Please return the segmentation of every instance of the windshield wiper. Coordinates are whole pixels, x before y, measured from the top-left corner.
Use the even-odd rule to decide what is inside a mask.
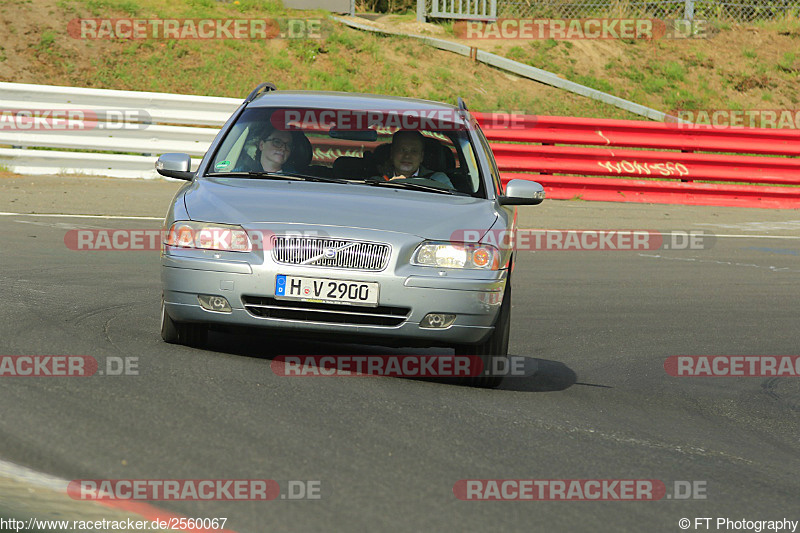
[[[405,189],[454,195],[469,196],[468,194],[451,189],[444,189],[412,182],[402,181],[365,180],[359,180],[354,182],[355,183],[364,184],[374,186],[380,186]]]
[[[237,172],[218,172],[205,174],[209,177],[245,177],[254,178],[275,179],[279,179],[295,181],[300,181],[303,179],[296,176],[280,173],[261,171],[262,172],[250,171],[241,171]]]
[[[317,176],[308,175],[296,173],[289,173],[288,175],[306,180],[306,181],[323,182],[349,184],[352,182],[347,180],[337,178],[333,178]]]
[[[264,171],[260,172],[254,171],[248,172],[218,172],[206,174],[207,176],[214,177],[242,177],[265,178],[270,178],[297,181],[305,181],[324,182],[348,184],[352,182],[346,180],[293,173],[275,172],[268,172]]]

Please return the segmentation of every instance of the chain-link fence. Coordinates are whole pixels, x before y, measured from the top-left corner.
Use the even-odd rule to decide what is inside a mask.
[[[683,13],[685,9],[684,0],[638,1],[592,0],[534,0],[529,2],[523,1],[511,1],[497,0],[497,17],[523,17],[528,18],[549,17],[560,18],[603,17],[613,17],[643,15],[653,16],[659,18],[683,18]]]
[[[645,15],[665,19],[688,18],[717,20],[749,21],[770,19],[786,16],[797,16],[800,11],[800,0],[782,1],[769,0],[739,1],[697,0],[692,1],[678,0],[643,1],[629,0],[548,0],[519,1],[497,0],[498,17],[533,17],[546,16],[566,18],[575,18],[597,16],[624,16]]]
[[[800,0],[639,0],[496,0],[496,17],[543,18],[621,17],[644,16],[665,19],[689,19],[745,22],[789,17],[800,18]],[[491,0],[424,0],[426,5],[425,13],[429,16],[435,12],[441,13],[437,17],[448,18],[445,13],[463,11],[465,7],[475,5],[477,11],[481,11],[479,6],[491,4]]]

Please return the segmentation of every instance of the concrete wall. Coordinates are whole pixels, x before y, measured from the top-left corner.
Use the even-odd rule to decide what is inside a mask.
[[[283,0],[284,7],[294,9],[324,9],[334,13],[347,14],[351,14],[352,4],[353,4],[352,0]]]

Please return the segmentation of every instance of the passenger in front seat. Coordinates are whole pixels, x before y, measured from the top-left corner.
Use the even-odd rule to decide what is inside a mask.
[[[278,130],[268,123],[259,134],[255,159],[243,153],[240,161],[234,171],[253,172],[280,172],[289,160],[297,137],[297,133],[284,130]]]

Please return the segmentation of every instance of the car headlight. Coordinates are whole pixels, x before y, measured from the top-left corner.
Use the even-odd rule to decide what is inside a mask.
[[[169,246],[210,250],[242,252],[248,252],[252,250],[252,245],[247,233],[241,226],[190,221],[178,221],[173,223],[166,235],[164,244]]]
[[[416,265],[449,268],[499,270],[500,254],[498,249],[493,246],[482,244],[441,242],[425,242],[418,247],[413,256],[412,263]]]

